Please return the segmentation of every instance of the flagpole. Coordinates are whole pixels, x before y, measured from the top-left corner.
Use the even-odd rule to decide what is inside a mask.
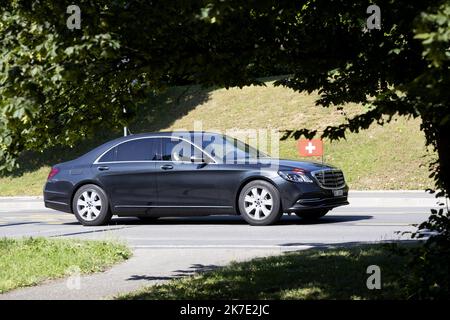
[[[128,129],[127,126],[124,126],[123,131],[123,135],[126,136],[127,136]],[[127,108],[123,107],[123,113],[126,114],[126,109]]]

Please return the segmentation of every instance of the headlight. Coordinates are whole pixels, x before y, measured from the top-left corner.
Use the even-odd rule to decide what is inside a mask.
[[[289,171],[278,171],[278,174],[283,178],[286,180],[294,182],[305,183],[313,183],[313,181],[301,170],[294,170],[296,169]]]

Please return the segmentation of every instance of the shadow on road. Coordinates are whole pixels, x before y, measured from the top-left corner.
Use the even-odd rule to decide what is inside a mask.
[[[214,270],[218,268],[220,266],[214,265],[208,265],[198,264],[194,264],[187,270],[179,270],[173,271],[179,274],[179,276],[184,276],[197,273],[200,272],[205,272]]]
[[[151,281],[158,281],[171,280],[176,278],[178,277],[172,276],[157,276],[139,275],[133,275],[126,280],[129,280],[134,281],[138,280],[138,281],[142,280]]]
[[[138,219],[125,217],[118,217],[113,219],[110,223],[110,225],[205,225],[209,224],[220,225],[247,225],[247,222],[239,216],[206,216],[201,217],[175,217],[161,218],[157,220],[149,222],[144,222]],[[275,225],[303,225],[326,224],[349,222],[372,219],[374,217],[370,215],[330,215],[313,222],[306,221],[294,216],[285,216]]]
[[[13,226],[26,225],[38,223],[39,222],[18,222],[16,223],[10,223],[0,224],[0,227],[8,227]]]
[[[371,245],[379,245],[383,244],[384,245],[397,243],[398,244],[417,244],[422,242],[425,240],[407,239],[393,239],[389,240],[367,241],[362,241],[340,242],[336,243],[322,242],[299,242],[283,243],[278,245],[281,247],[291,247],[306,246],[312,248],[289,251],[285,251],[290,253],[294,252],[298,252],[306,250],[314,249],[327,250],[331,249],[348,248],[356,247],[364,245],[370,246]]]
[[[193,264],[186,270],[177,270],[173,271],[174,275],[170,276],[160,276],[138,275],[133,275],[126,280],[132,280],[130,281],[136,280],[159,281],[169,280],[176,279],[196,274],[204,272],[212,271],[220,267],[216,265]]]

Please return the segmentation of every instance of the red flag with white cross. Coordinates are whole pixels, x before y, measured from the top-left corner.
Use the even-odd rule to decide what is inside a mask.
[[[313,156],[323,156],[323,141],[320,139],[313,139],[309,140],[305,139],[299,139],[297,143],[298,150],[300,155],[304,157]]]

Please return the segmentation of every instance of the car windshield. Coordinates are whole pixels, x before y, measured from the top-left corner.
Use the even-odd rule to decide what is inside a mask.
[[[268,158],[268,155],[249,145],[235,138],[223,135],[211,135],[205,134],[202,140],[202,144],[203,150],[212,156],[219,159],[223,162],[228,162],[226,163],[235,162],[236,160],[251,159]]]

